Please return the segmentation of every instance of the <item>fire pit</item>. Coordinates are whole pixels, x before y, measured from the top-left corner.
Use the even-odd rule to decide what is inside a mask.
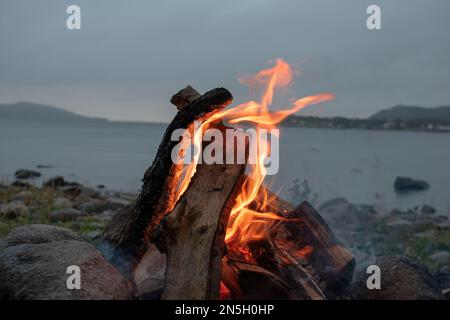
[[[233,99],[231,93],[222,87],[201,95],[190,86],[177,93],[170,101],[180,110],[167,128],[152,166],[145,172],[141,193],[135,204],[115,217],[105,232],[105,238],[115,248],[114,263],[136,283],[140,296],[167,299],[297,299],[319,300],[334,298],[349,284],[353,274],[354,260],[350,252],[341,244],[322,218],[307,201],[295,207],[267,189],[263,183],[267,174],[266,164],[271,152],[271,140],[259,133],[263,130],[273,130],[286,117],[309,105],[327,101],[334,97],[330,94],[321,94],[296,100],[290,109],[269,112],[275,90],[291,83],[293,70],[284,60],[277,60],[274,67],[264,70],[255,75],[242,78],[241,82],[253,88],[263,87],[261,102],[251,101],[226,109]],[[208,129],[219,134],[231,129],[233,134],[219,144],[217,138],[205,138]],[[243,132],[229,126],[241,123],[249,124],[256,133],[252,140]],[[209,152],[216,161],[210,164],[201,159],[202,151]],[[235,152],[238,145],[237,140],[243,141],[244,152]],[[190,162],[182,161],[190,151],[195,150]],[[145,281],[145,276],[150,277],[152,281]],[[181,129],[184,135],[177,135]]]

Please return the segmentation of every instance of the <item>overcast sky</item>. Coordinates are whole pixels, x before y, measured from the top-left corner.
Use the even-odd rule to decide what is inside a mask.
[[[311,107],[305,114],[365,117],[377,111],[400,103],[427,106],[450,105],[450,0],[371,0],[291,0],[229,0],[225,1],[205,0],[71,0],[0,0],[0,103],[27,101],[51,104],[85,115],[106,117],[113,119],[151,121],[168,121],[176,111],[168,101],[171,95],[187,84],[192,84],[200,93],[221,85],[228,88],[239,102],[249,98],[248,91],[237,80],[237,76],[255,72],[270,65],[269,60],[279,57],[300,68],[303,73],[285,95],[294,98],[320,92],[336,93],[336,100],[318,107]],[[379,4],[382,10],[382,30],[370,31],[366,28],[366,9],[369,4]],[[77,31],[66,30],[66,7],[71,4],[80,5],[82,13],[82,29]]]

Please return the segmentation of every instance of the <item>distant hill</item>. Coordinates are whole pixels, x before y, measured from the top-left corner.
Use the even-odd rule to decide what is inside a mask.
[[[107,121],[106,119],[89,117],[79,115],[63,109],[47,105],[38,104],[26,102],[20,102],[12,104],[0,104],[0,120],[28,122],[75,122],[98,121]]]
[[[443,106],[432,108],[428,108],[413,106],[407,106],[399,105],[393,107],[389,109],[381,110],[373,115],[368,119],[375,120],[379,120],[392,121],[397,120],[406,121],[429,120],[440,122],[450,122],[450,106]]]

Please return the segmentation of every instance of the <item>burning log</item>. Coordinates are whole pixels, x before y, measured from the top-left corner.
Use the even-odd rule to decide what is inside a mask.
[[[167,249],[167,264],[165,284],[162,299],[218,299],[221,277],[221,261],[225,247],[224,239],[230,211],[234,204],[237,192],[240,192],[245,165],[233,165],[215,164],[213,165],[198,165],[197,170],[187,190],[171,213],[162,221],[162,230],[165,239],[164,243]]]
[[[277,222],[272,225],[269,239],[251,242],[249,246],[253,256],[258,264],[267,268],[289,283],[294,284],[311,299],[334,298],[349,284],[352,278],[355,262],[353,256],[339,241],[323,219],[308,202],[302,202],[297,208],[286,215],[284,220]]]
[[[146,247],[153,232],[163,218],[174,207],[177,187],[181,179],[181,165],[172,163],[171,153],[178,141],[171,141],[171,134],[178,129],[189,129],[193,127],[194,121],[203,121],[224,108],[233,100],[230,92],[222,87],[208,92],[193,101],[180,110],[168,127],[161,142],[156,156],[150,168],[145,172],[142,189],[136,203],[128,210],[124,210],[111,221],[104,234],[104,238],[116,249],[117,254],[112,260],[128,272],[139,260],[145,252]],[[191,98],[197,96],[191,92]],[[128,265],[123,265],[124,260]]]
[[[257,265],[244,261],[240,261],[239,259],[229,254],[222,259],[222,280],[230,292],[232,299],[245,300],[271,299],[282,300],[286,300],[291,298],[291,287],[281,278],[267,270]]]

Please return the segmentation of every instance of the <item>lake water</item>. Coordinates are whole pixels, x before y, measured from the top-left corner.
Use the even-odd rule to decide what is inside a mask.
[[[355,203],[373,204],[388,208],[400,207],[407,208],[428,203],[446,214],[450,212],[450,134],[434,133],[284,128],[281,131],[280,152],[280,170],[273,182],[271,188],[286,197],[293,179],[307,180],[313,193],[317,193],[319,203],[337,197],[344,197]],[[30,124],[4,123],[0,122],[0,176],[3,181],[12,181],[14,172],[19,168],[36,169],[36,165],[53,165],[51,169],[40,169],[43,175],[35,184],[55,175],[63,175],[68,179],[92,186],[103,184],[109,189],[127,191],[137,191],[140,187],[140,181],[146,168],[151,164],[166,126],[162,124],[111,123],[47,124]],[[393,186],[396,176],[407,176],[428,181],[431,187],[428,191],[398,196],[394,191]]]

